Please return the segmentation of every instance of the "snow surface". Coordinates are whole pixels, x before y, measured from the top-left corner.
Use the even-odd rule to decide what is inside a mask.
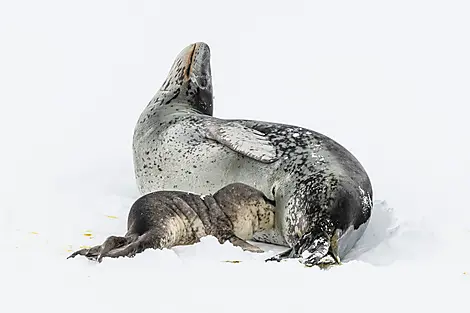
[[[467,313],[470,291],[470,211],[466,200],[469,189],[470,160],[468,115],[470,78],[469,5],[467,1],[255,1],[75,1],[0,1],[0,144],[0,230],[1,238],[0,295],[2,312],[313,312],[381,312],[442,310]],[[329,135],[349,149],[367,169],[374,187],[374,206],[372,220],[363,238],[340,266],[327,271],[304,267],[296,261],[266,264],[263,260],[284,248],[261,244],[266,254],[253,254],[207,237],[196,245],[159,251],[148,250],[134,258],[106,259],[100,265],[79,257],[66,261],[66,257],[81,246],[100,244],[109,234],[124,235],[128,210],[138,194],[133,175],[131,146],[133,128],[138,116],[163,81],[174,57],[184,46],[195,41],[204,41],[211,45],[215,96],[215,116],[269,120],[305,126]]]

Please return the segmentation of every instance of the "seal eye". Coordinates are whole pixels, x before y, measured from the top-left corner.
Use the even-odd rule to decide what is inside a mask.
[[[272,200],[267,197],[264,195],[263,194],[263,198],[265,202],[275,207],[276,205],[276,204],[275,200]]]
[[[206,89],[208,87],[209,83],[209,78],[205,76],[196,76],[195,78],[197,86],[202,89]]]

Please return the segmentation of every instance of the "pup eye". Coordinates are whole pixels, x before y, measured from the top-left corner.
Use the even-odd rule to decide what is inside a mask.
[[[273,206],[276,206],[276,202],[275,201],[270,199],[267,197],[263,195],[264,201],[269,204]]]

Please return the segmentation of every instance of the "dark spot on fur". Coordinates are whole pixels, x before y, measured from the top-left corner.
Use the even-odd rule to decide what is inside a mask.
[[[167,104],[171,102],[172,101],[177,98],[180,92],[180,88],[178,88],[173,97],[172,97],[165,102],[165,104]]]

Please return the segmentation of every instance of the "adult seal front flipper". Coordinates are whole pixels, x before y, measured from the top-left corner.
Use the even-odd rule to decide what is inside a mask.
[[[234,235],[235,236],[230,237],[229,240],[231,242],[233,246],[240,247],[242,250],[257,253],[263,253],[264,251],[260,248],[251,244],[244,240]]]
[[[261,162],[266,163],[271,163],[278,160],[277,152],[276,148],[266,135],[266,134],[251,128],[247,127],[236,122],[227,122],[219,123],[215,120],[204,120],[202,123],[204,135],[209,139],[214,140],[236,152]]]

